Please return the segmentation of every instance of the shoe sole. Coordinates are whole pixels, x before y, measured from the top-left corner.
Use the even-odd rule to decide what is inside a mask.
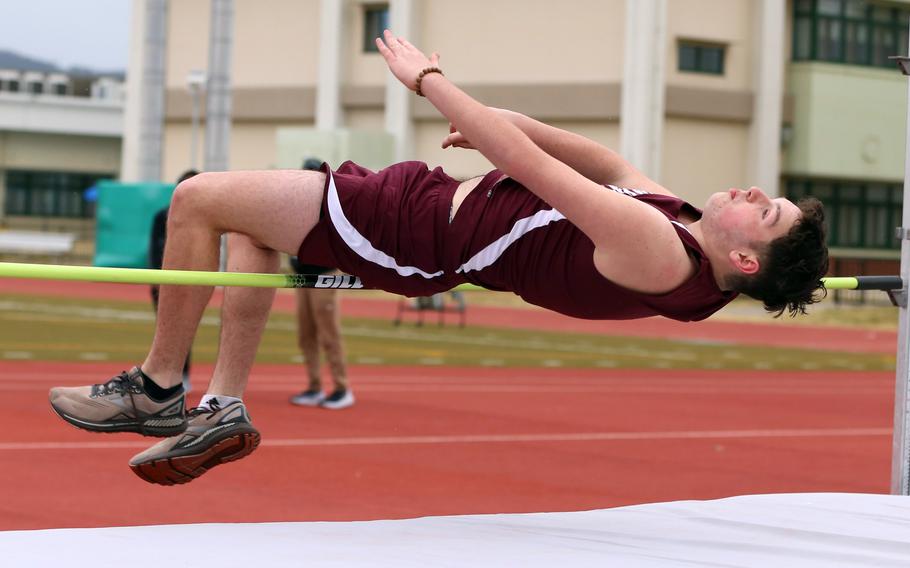
[[[340,410],[352,407],[354,403],[340,405],[320,404],[319,407],[321,408],[331,410]]]
[[[135,421],[121,422],[105,422],[99,423],[89,422],[69,415],[61,411],[51,404],[53,410],[59,417],[71,425],[82,430],[105,433],[116,433],[129,432],[138,433],[144,436],[151,437],[167,438],[183,433],[187,427],[187,421],[183,420],[180,426],[146,425],[151,421],[168,420],[160,418],[151,418],[142,422]]]
[[[218,465],[238,460],[252,453],[259,445],[262,436],[257,432],[242,432],[227,437],[217,442],[199,454],[161,458],[137,464],[130,464],[132,471],[139,477],[147,482],[167,486],[191,482],[204,474],[210,469]]]
[[[290,402],[293,405],[298,406],[313,407],[320,406],[323,402],[322,400],[316,401],[302,401],[291,399]]]

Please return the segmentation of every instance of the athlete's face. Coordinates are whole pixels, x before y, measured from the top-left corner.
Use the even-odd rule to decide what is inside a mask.
[[[709,199],[704,210],[703,222],[716,238],[722,239],[731,248],[744,247],[751,248],[757,245],[764,245],[786,234],[801,216],[801,211],[795,204],[784,198],[770,199],[760,188],[752,187],[747,190],[732,188],[725,192],[714,193]]]

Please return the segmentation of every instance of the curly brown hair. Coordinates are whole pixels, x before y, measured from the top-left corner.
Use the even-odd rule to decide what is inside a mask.
[[[827,293],[821,280],[828,272],[828,255],[823,205],[819,200],[810,197],[801,199],[797,204],[802,213],[801,218],[787,234],[774,240],[765,247],[760,259],[761,269],[756,275],[737,275],[728,279],[727,286],[736,291],[763,302],[765,310],[778,317],[787,311],[791,317],[806,313],[806,307],[823,299]]]

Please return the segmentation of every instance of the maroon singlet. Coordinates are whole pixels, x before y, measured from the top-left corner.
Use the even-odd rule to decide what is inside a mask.
[[[409,296],[426,296],[443,291],[467,281],[489,289],[514,292],[528,302],[570,316],[588,319],[632,319],[660,315],[684,322],[705,319],[732,300],[737,294],[719,290],[710,265],[700,246],[678,218],[683,211],[698,219],[702,212],[679,198],[608,186],[603,191],[617,191],[655,207],[665,214],[697,266],[695,274],[674,290],[659,295],[632,291],[613,283],[598,273],[593,263],[594,243],[559,213],[520,184],[494,170],[467,196],[450,224],[449,218],[452,196],[460,183],[439,169],[430,170],[421,162],[403,162],[374,173],[347,161],[335,173],[328,172],[321,220],[302,244],[298,254],[302,261],[339,267],[343,271],[359,276],[366,286]]]

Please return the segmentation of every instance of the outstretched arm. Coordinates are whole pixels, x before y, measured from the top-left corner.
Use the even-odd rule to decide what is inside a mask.
[[[609,148],[583,136],[545,124],[525,115],[510,110],[491,108],[520,129],[538,146],[548,154],[564,163],[594,182],[638,189],[668,195],[675,195],[669,190],[646,176],[620,155]],[[443,142],[443,148],[451,146],[466,148],[474,148],[469,140],[453,125],[450,129],[450,133]]]
[[[465,135],[482,154],[507,175],[515,179],[560,212],[595,244],[595,264],[603,275],[623,285],[644,291],[659,293],[674,288],[690,275],[692,265],[672,226],[658,210],[637,200],[609,191],[541,149],[525,132],[495,111],[473,99],[437,72],[420,73],[438,65],[438,55],[426,56],[403,38],[396,38],[387,29],[383,41],[377,38],[377,46],[393,74],[412,91],[418,89],[417,78],[422,75],[420,90],[439,111]]]

